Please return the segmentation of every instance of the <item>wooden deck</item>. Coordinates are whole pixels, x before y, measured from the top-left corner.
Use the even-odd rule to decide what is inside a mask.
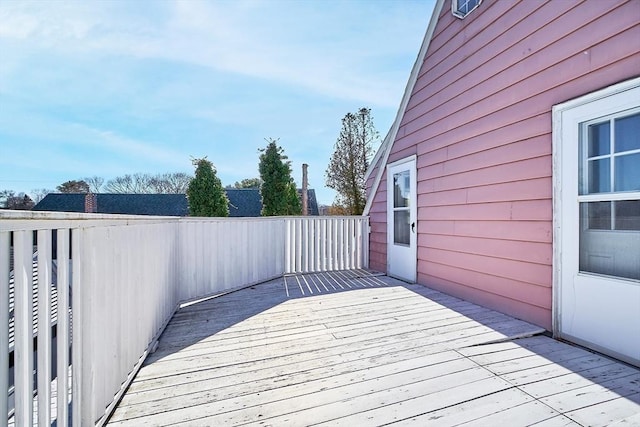
[[[489,426],[502,425],[517,426],[640,425],[640,370],[539,334],[539,328],[496,312],[417,285],[410,285],[385,276],[374,276],[361,271],[287,277],[185,307],[176,314],[162,336],[157,351],[148,358],[108,424],[113,426],[170,425],[219,426],[244,425],[269,426],[346,425],[350,427],[376,425],[450,426],[457,425]]]

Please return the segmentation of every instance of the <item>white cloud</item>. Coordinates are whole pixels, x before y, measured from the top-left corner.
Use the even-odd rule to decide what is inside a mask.
[[[136,11],[123,11],[118,2],[67,3],[57,2],[38,2],[39,8],[10,4],[4,7],[0,16],[0,37],[28,39],[35,46],[53,48],[68,54],[129,56],[137,58],[155,58],[189,64],[297,86],[331,97],[353,100],[364,104],[388,107],[397,105],[402,85],[399,81],[405,80],[409,70],[380,70],[380,65],[387,61],[389,53],[401,51],[417,54],[417,46],[398,47],[384,35],[391,29],[397,32],[402,23],[397,21],[406,16],[392,14],[366,28],[370,33],[356,34],[343,27],[355,24],[348,20],[354,15],[354,11],[344,10],[345,19],[336,21],[337,12],[313,3],[297,2],[256,3],[239,1],[233,2],[176,1],[171,3],[145,2]],[[165,8],[155,21],[140,13],[145,7]],[[332,8],[337,9],[341,3],[328,3]],[[379,25],[379,32],[370,32]]]

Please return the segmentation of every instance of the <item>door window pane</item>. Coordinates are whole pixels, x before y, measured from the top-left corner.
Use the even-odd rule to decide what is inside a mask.
[[[394,207],[409,207],[410,189],[410,174],[409,170],[407,170],[393,175],[394,185]]]
[[[399,244],[406,245],[410,245],[410,215],[409,210],[400,210],[394,212],[394,243]]]
[[[611,202],[605,201],[607,202],[597,202],[583,203],[582,207],[585,211],[581,219],[584,219],[582,226],[592,230],[611,230]]]
[[[610,124],[608,121],[603,123],[591,125],[588,127],[589,131],[588,142],[588,157],[592,157],[609,154],[610,150]]]
[[[632,154],[617,156],[615,158],[615,191],[640,191],[640,153]]]
[[[640,280],[640,233],[616,230],[606,230],[604,226],[607,220],[599,215],[599,212],[606,212],[605,204],[610,206],[612,202],[590,202],[581,204],[579,244],[579,270],[583,272],[594,273],[631,279]],[[632,201],[631,205],[624,206],[622,215],[626,215],[625,210],[632,209],[631,215],[622,217],[629,219],[626,226],[634,226],[633,211],[638,209],[637,201]],[[616,219],[618,206],[622,202],[616,202]],[[595,222],[602,227],[593,227]],[[597,223],[599,217],[603,223]],[[588,205],[599,205],[594,207]]]
[[[589,193],[596,193],[609,192],[611,191],[610,180],[610,161],[609,157],[604,159],[588,161],[588,171]]]
[[[640,149],[640,113],[634,115],[617,119],[615,121],[615,152],[620,152],[638,149]]]
[[[633,200],[629,201],[615,201],[615,230],[629,230],[640,231],[640,200]],[[640,259],[640,247],[637,254]]]

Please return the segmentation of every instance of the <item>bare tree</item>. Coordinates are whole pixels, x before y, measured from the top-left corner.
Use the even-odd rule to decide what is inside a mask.
[[[91,176],[93,177],[88,177],[84,178],[84,180],[88,185],[91,193],[99,193],[104,183],[104,178],[97,176]]]
[[[15,191],[11,190],[6,190],[6,189],[0,191],[0,208],[6,209],[7,207],[7,200],[11,197],[15,196]]]
[[[152,186],[155,193],[174,194],[185,194],[193,177],[188,174],[179,172],[177,173],[169,173],[159,174],[153,177]]]
[[[46,189],[44,188],[40,188],[42,189],[32,189],[31,192],[31,196],[35,204],[39,203],[47,194],[54,192],[54,190]]]
[[[103,188],[107,192],[111,193],[132,194],[148,194],[159,193],[182,194],[186,193],[188,187],[192,177],[185,173],[167,173],[154,175],[143,173],[123,175],[107,181]]]
[[[19,210],[28,210],[32,209],[35,204],[28,195],[22,192],[17,194],[12,190],[4,190],[0,192],[0,196],[2,208],[6,209]]]
[[[145,183],[146,181],[145,174],[126,174],[107,181],[104,187],[106,192],[113,193],[130,194],[145,193],[144,189],[147,187]]]

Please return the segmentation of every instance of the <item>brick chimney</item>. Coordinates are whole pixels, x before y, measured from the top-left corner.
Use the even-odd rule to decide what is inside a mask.
[[[85,196],[85,201],[84,212],[87,213],[96,213],[97,211],[97,195],[93,193],[86,193]]]

